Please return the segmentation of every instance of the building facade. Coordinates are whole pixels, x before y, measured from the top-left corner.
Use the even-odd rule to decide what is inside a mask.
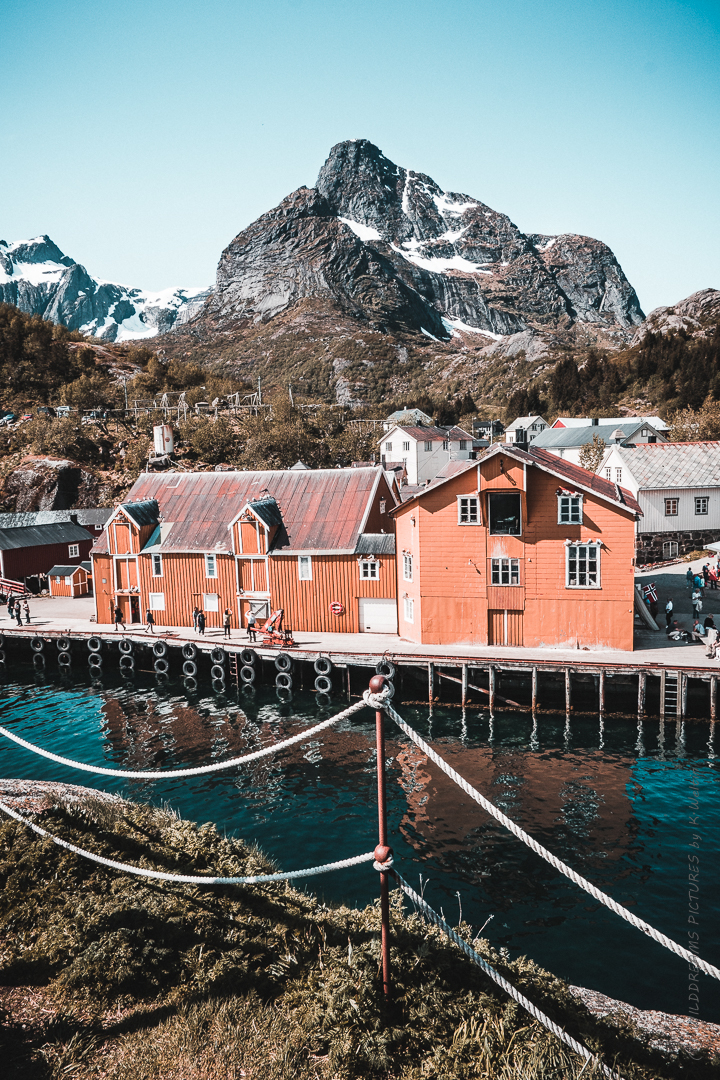
[[[665,441],[665,437],[646,420],[639,418],[628,418],[619,423],[607,423],[604,419],[584,427],[575,425],[548,428],[533,442],[533,449],[542,449],[566,461],[579,465],[581,451],[584,445],[591,444],[596,436],[606,444],[603,458],[598,469],[598,474],[607,476],[606,471],[611,464],[609,460],[613,447],[649,444]],[[613,482],[621,482],[612,474]]]
[[[527,449],[530,443],[534,442],[548,426],[546,421],[540,415],[516,418],[505,430],[505,443],[516,445],[522,449]]]
[[[66,521],[53,524],[35,525],[0,529],[0,577],[20,581],[44,578],[54,565],[77,565],[88,559],[94,538],[87,529],[71,521]]]
[[[641,511],[631,492],[544,452],[527,453],[512,446],[497,444],[479,461],[421,492],[391,511],[396,520],[399,636],[423,644],[511,645],[633,649],[635,522]]]
[[[456,426],[448,429],[429,425],[396,426],[384,433],[380,442],[381,461],[384,465],[391,462],[403,463],[407,474],[407,483],[411,486],[424,484],[436,477],[450,460],[470,460],[476,455],[478,445],[470,433]]]
[[[328,632],[397,632],[394,524],[390,512],[396,501],[383,468],[249,472],[141,474],[126,502],[116,508],[93,552],[93,574],[98,623],[110,623],[116,603],[128,622],[140,622],[150,608],[158,625],[191,626],[194,606],[204,611],[208,627],[220,627],[225,609],[231,610],[233,627],[245,626],[251,609],[259,622],[279,607],[285,610],[285,625],[295,631]]]

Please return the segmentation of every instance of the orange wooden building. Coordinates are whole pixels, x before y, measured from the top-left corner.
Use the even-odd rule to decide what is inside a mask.
[[[98,623],[109,623],[116,603],[122,608],[126,622],[142,622],[149,607],[158,626],[191,626],[194,605],[205,612],[207,627],[220,626],[226,607],[233,613],[232,627],[244,626],[251,607],[259,621],[279,606],[285,609],[285,625],[294,630],[317,632],[397,631],[396,581],[393,509],[395,500],[383,468],[375,467],[353,469],[141,474],[126,502],[116,508],[92,554]]]
[[[61,596],[75,597],[87,595],[90,590],[91,582],[91,572],[90,563],[86,561],[79,565],[55,565],[48,571],[48,582],[50,595],[54,597]]]
[[[479,462],[453,462],[452,474],[395,508],[400,636],[423,644],[460,644],[633,648],[635,521],[642,514],[631,492],[543,451],[530,454],[509,445],[497,444]]]

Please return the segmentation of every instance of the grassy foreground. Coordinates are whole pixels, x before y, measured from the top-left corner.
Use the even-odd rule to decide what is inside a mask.
[[[423,1080],[473,1078],[568,1080],[601,1075],[595,1068],[586,1067],[501,992],[438,931],[404,910],[395,891],[392,918],[394,999],[384,1014],[379,1001],[379,909],[326,906],[285,884],[216,888],[167,885],[108,871],[41,839],[19,823],[0,821],[0,991],[4,1078],[142,1080],[223,1080],[244,1077],[266,1080],[383,1077]],[[41,816],[45,829],[107,857],[172,872],[245,875],[272,872],[268,860],[242,842],[223,838],[212,825],[197,826],[168,811],[122,802],[59,803]],[[529,998],[629,1080],[648,1080],[652,1077],[711,1077],[711,1067],[685,1061],[667,1065],[646,1049],[635,1031],[595,1019],[559,980],[524,958],[512,961],[479,940],[475,947]],[[464,923],[459,929],[470,941],[473,930]]]

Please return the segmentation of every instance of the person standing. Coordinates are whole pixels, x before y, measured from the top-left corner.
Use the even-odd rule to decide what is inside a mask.
[[[697,617],[702,608],[701,592],[699,588],[695,588],[691,596],[692,604],[693,618]]]
[[[665,608],[666,618],[666,626],[669,628],[671,624],[673,613],[674,607],[672,598],[668,596],[667,601]]]
[[[197,632],[198,622],[199,608],[196,606],[194,606],[192,614],[193,622],[193,629]]]
[[[23,609],[25,617],[25,621],[26,625],[30,625],[30,613],[29,604],[26,598],[23,605]]]
[[[22,612],[20,600],[18,598],[15,608],[15,613],[16,621],[18,626],[22,626]]]
[[[687,589],[689,593],[692,589],[694,575],[692,570],[689,565],[686,574]]]
[[[126,628],[124,621],[122,610],[118,604],[114,608],[114,618],[115,630],[117,631],[120,625],[121,625],[124,632]]]
[[[256,639],[256,618],[254,613],[251,608],[247,615],[247,620],[246,618],[248,639],[255,643]]]
[[[231,612],[230,608],[226,608],[224,612],[223,616],[224,638],[230,638],[231,634]]]
[[[197,632],[204,636],[205,630],[205,622],[206,622],[204,613],[202,611],[198,611],[197,620],[196,624]]]
[[[146,632],[154,634],[153,627],[155,623],[154,617],[152,612],[149,607],[146,612],[146,624],[147,622]]]
[[[695,589],[700,591],[701,595],[705,594],[704,593],[704,580],[701,574],[696,574],[694,579],[694,583]]]

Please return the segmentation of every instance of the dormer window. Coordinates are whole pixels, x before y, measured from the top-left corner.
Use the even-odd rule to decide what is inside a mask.
[[[582,496],[576,493],[570,493],[562,491],[558,493],[558,524],[582,524]]]

